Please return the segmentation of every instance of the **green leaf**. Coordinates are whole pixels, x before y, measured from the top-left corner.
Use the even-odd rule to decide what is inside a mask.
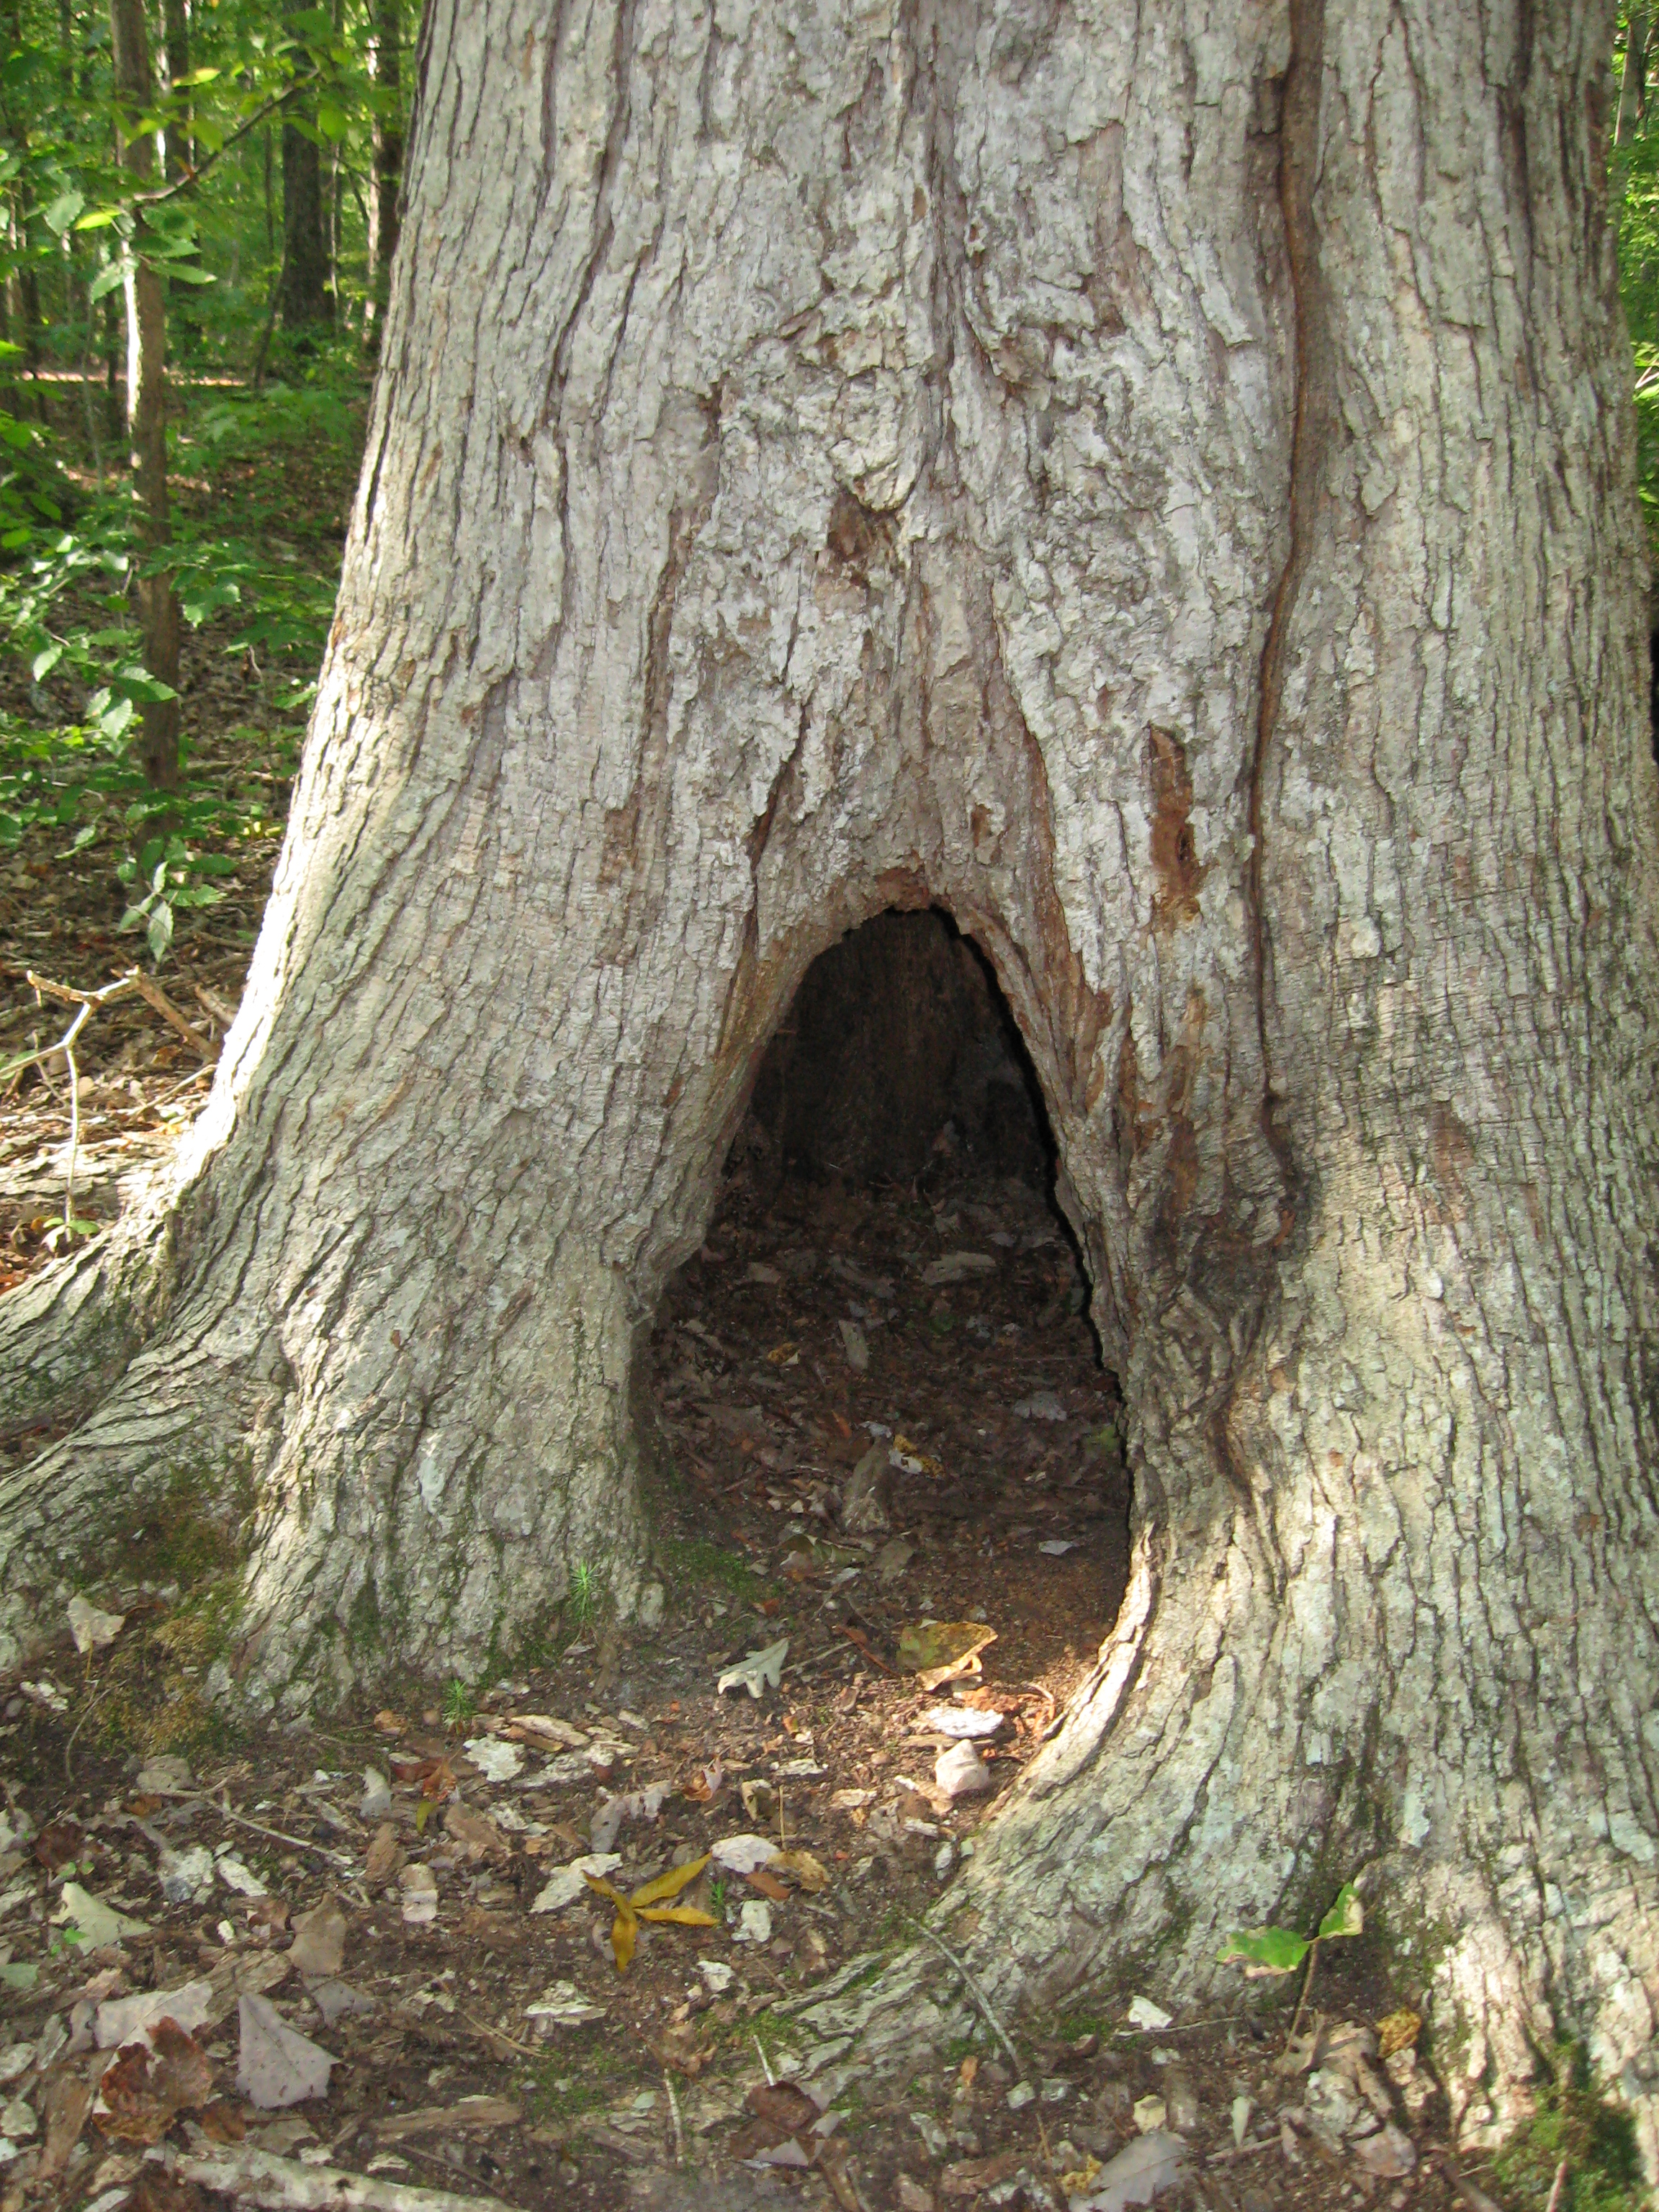
[[[180,281],[200,286],[211,285],[217,281],[216,276],[196,264],[168,258],[165,264],[165,272],[172,281]]]
[[[1352,1883],[1344,1883],[1332,1906],[1322,1920],[1317,1932],[1320,1938],[1358,1936],[1364,1931],[1364,1907]]]
[[[65,649],[62,641],[58,641],[36,655],[31,664],[32,680],[37,684],[57,665]]]
[[[317,126],[323,137],[329,140],[337,140],[344,137],[349,125],[349,119],[345,112],[337,106],[327,102],[320,102],[317,112]]]
[[[1221,1963],[1242,1960],[1273,1973],[1283,1974],[1293,1972],[1311,1948],[1310,1939],[1278,1927],[1270,1927],[1250,1931],[1236,1931],[1230,1935],[1218,1959]]]
[[[150,916],[147,931],[147,940],[151,955],[158,968],[165,959],[172,944],[173,933],[173,914],[172,905],[165,899],[159,899]]]
[[[43,211],[43,220],[54,234],[61,239],[75,223],[86,204],[85,195],[78,191],[71,189],[58,195]]]
[[[88,288],[88,299],[90,302],[95,302],[114,290],[123,283],[125,265],[124,260],[117,260],[106,265],[92,282]]]
[[[78,232],[89,232],[106,228],[118,221],[121,210],[113,206],[106,206],[93,210],[79,217],[74,227]]]

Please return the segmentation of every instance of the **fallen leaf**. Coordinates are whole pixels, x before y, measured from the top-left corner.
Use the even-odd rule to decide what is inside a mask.
[[[232,1854],[222,1852],[215,1856],[216,1871],[227,1887],[235,1893],[254,1900],[264,1899],[267,1894],[266,1886],[242,1860]]]
[[[198,2116],[198,2124],[210,2141],[224,2144],[240,2142],[246,2133],[246,2123],[240,2110],[227,2099],[220,2098],[206,2104]]]
[[[52,1916],[54,1924],[73,1927],[89,1950],[119,1944],[124,1936],[150,1934],[149,1925],[104,1903],[74,1881],[64,1882],[59,1909]]]
[[[726,1871],[743,1875],[768,1864],[779,1855],[780,1847],[763,1836],[750,1833],[735,1835],[720,1839],[711,1848],[709,1856],[713,1863]]]
[[[295,1937],[288,1954],[290,1967],[307,1978],[334,1976],[341,1970],[348,1928],[347,1917],[337,1900],[331,1895],[294,1920]]]
[[[401,1869],[398,1879],[402,1893],[401,1915],[405,1924],[415,1926],[431,1924],[436,1919],[438,1896],[437,1880],[430,1869],[423,1864],[407,1864]]]
[[[550,1871],[547,1882],[532,1902],[529,1911],[537,1914],[562,1911],[585,1893],[586,1879],[589,1875],[606,1875],[621,1863],[620,1855],[614,1851],[581,1856]]]
[[[264,2111],[280,2109],[308,2099],[325,2095],[334,2061],[331,2054],[287,2025],[265,1997],[245,1996],[239,2000],[240,2047],[236,2086],[252,2105]]]
[[[759,1701],[764,1686],[780,1687],[782,1666],[790,1647],[789,1639],[785,1637],[762,1650],[750,1653],[744,1660],[722,1672],[717,1679],[717,1695],[732,1689],[746,1689],[753,1699]]]
[[[1071,2198],[1071,2212],[1127,2212],[1128,2207],[1151,2205],[1158,2195],[1184,2181],[1188,2170],[1186,2147],[1178,2136],[1161,2130],[1146,2133],[1112,2159],[1097,2173],[1087,2194]]]
[[[830,1876],[823,1864],[811,1853],[804,1850],[779,1850],[767,1864],[767,1871],[775,1875],[782,1875],[795,1883],[799,1888],[815,1894],[829,1887]]]
[[[379,1827],[371,1841],[365,1858],[364,1878],[370,1888],[380,1888],[392,1878],[404,1862],[404,1852],[393,1826],[388,1821]]]
[[[31,1853],[38,1863],[54,1874],[72,1864],[89,1849],[84,1832],[74,1820],[61,1820],[52,1822],[35,1837]]]
[[[763,1895],[775,1902],[786,1901],[789,1894],[787,1886],[763,1868],[757,1868],[745,1877],[750,1885]]]
[[[151,2045],[136,2041],[123,2047],[101,2077],[100,2089],[106,2111],[97,2117],[100,2130],[111,2139],[148,2145],[158,2142],[180,2110],[195,2110],[208,2101],[212,2090],[213,2066],[200,2045],[171,2018],[162,2016],[151,2029]]]
[[[670,1869],[625,1897],[603,1875],[585,1872],[583,1878],[587,1886],[615,1905],[616,1910],[611,1933],[611,1942],[618,1972],[625,1972],[635,1948],[640,1920],[692,1927],[711,1927],[719,1924],[712,1915],[696,1908],[663,1904],[698,1877],[709,1862],[707,1854],[683,1866]]]
[[[80,2136],[94,2098],[94,2084],[76,2069],[64,2065],[48,2079],[45,2100],[45,2136],[36,2178],[49,2181],[61,2172]]]
[[[125,1615],[100,1610],[78,1592],[69,1602],[67,1611],[69,1624],[76,1650],[83,1656],[106,1646],[118,1635],[125,1624]]]
[[[899,1634],[897,1654],[901,1668],[916,1674],[923,1688],[930,1691],[963,1674],[981,1672],[980,1653],[996,1638],[997,1632],[988,1625],[973,1622],[941,1623],[926,1622],[907,1626]]]
[[[704,1854],[678,1867],[671,1869],[632,1893],[629,1901],[635,1909],[659,1904],[676,1895],[700,1875],[709,1863],[709,1854]]]
[[[723,1764],[718,1758],[709,1765],[695,1771],[690,1779],[682,1785],[682,1795],[691,1802],[706,1804],[714,1802],[725,1784],[726,1775]]]
[[[152,2044],[158,2022],[169,2019],[186,2032],[207,2025],[213,2010],[214,1990],[210,1980],[199,1978],[172,1989],[100,2001],[94,2018],[94,2037],[99,2049],[121,2048],[136,2043]]]
[[[145,2160],[134,2179],[129,2212],[202,2212],[203,2198],[195,2184],[180,2173],[171,2170],[159,2161]]]
[[[383,1709],[374,1717],[373,1724],[376,1730],[390,1737],[403,1735],[407,1725],[403,1717],[388,1709]]]
[[[465,1749],[467,1758],[486,1779],[492,1783],[503,1783],[516,1778],[523,1767],[523,1752],[518,1743],[489,1736],[465,1740]]]
[[[469,1861],[475,1863],[486,1856],[497,1863],[511,1858],[511,1846],[495,1823],[456,1799],[450,1803],[444,1816],[445,1833],[459,1845]]]
[[[605,2008],[588,2000],[571,1981],[562,1980],[551,1984],[541,1997],[526,2008],[526,2017],[555,2026],[579,2026],[605,2016]]]

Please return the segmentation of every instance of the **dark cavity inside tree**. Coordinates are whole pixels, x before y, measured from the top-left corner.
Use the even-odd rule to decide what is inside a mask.
[[[1457,2124],[1477,2139],[1504,2124],[1539,2043],[1571,2028],[1634,2108],[1652,2159],[1659,1984],[1654,1066],[1659,787],[1648,748],[1631,384],[1604,203],[1611,12],[1554,0],[1492,8],[1056,9],[599,6],[579,26],[526,0],[428,9],[380,388],[333,640],[272,903],[216,1090],[152,1218],[0,1306],[0,1371],[11,1419],[80,1419],[0,1497],[4,1632],[17,1650],[170,1486],[243,1515],[242,1632],[226,1693],[298,1711],[401,1661],[471,1668],[537,1627],[576,1560],[603,1560],[624,1614],[645,1584],[639,1358],[663,1280],[696,1244],[762,1054],[815,955],[888,908],[941,906],[992,963],[1041,1086],[1104,1354],[1122,1381],[1137,1498],[1131,1588],[1094,1674],[947,1905],[980,1985],[1007,2008],[1156,1965],[1172,1994],[1203,1989],[1227,1929],[1317,1917],[1342,1875],[1361,1871],[1434,2015]],[[921,1954],[816,2022],[863,2043],[942,2031]]]

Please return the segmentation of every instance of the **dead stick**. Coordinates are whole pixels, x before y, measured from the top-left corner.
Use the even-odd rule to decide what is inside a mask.
[[[539,2059],[547,2054],[544,2051],[516,2040],[504,2032],[477,2018],[458,2006],[457,2015],[491,2042],[501,2045],[514,2052],[530,2058]]]
[[[175,2171],[210,2191],[266,2208],[266,2212],[508,2212],[499,2198],[473,2197],[366,2177],[325,2166],[310,2166],[271,2154],[240,2147],[208,2156],[181,2156]]]
[[[912,1923],[923,1938],[934,1945],[953,1966],[1012,2063],[1018,2078],[1023,2077],[1024,2067],[1016,2048],[998,2019],[985,1996],[963,1964],[933,1932],[919,1921],[913,1920]]]
[[[1293,2043],[1304,2014],[1314,1978],[1319,1939],[1316,1936],[1310,1944],[1308,1958],[1308,1968],[1299,2000],[1288,2032],[1285,2049],[1288,2051]]]
[[[1565,2158],[1559,2163],[1545,2212],[1557,2212],[1561,2200],[1568,2171],[1568,2160]]]
[[[134,987],[148,1004],[164,1018],[204,1060],[211,1060],[216,1056],[215,1048],[194,1026],[154,981],[139,971],[134,970]]]

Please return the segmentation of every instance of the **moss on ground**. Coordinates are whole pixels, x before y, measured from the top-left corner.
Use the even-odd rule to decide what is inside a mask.
[[[1646,2201],[1633,2124],[1630,2113],[1600,2094],[1581,2048],[1563,2045],[1548,2055],[1549,2076],[1538,2087],[1534,2115],[1501,2149],[1493,2161],[1492,2176],[1513,2212],[1546,2212],[1563,2160],[1567,2171],[1556,2212],[1636,2212]]]

